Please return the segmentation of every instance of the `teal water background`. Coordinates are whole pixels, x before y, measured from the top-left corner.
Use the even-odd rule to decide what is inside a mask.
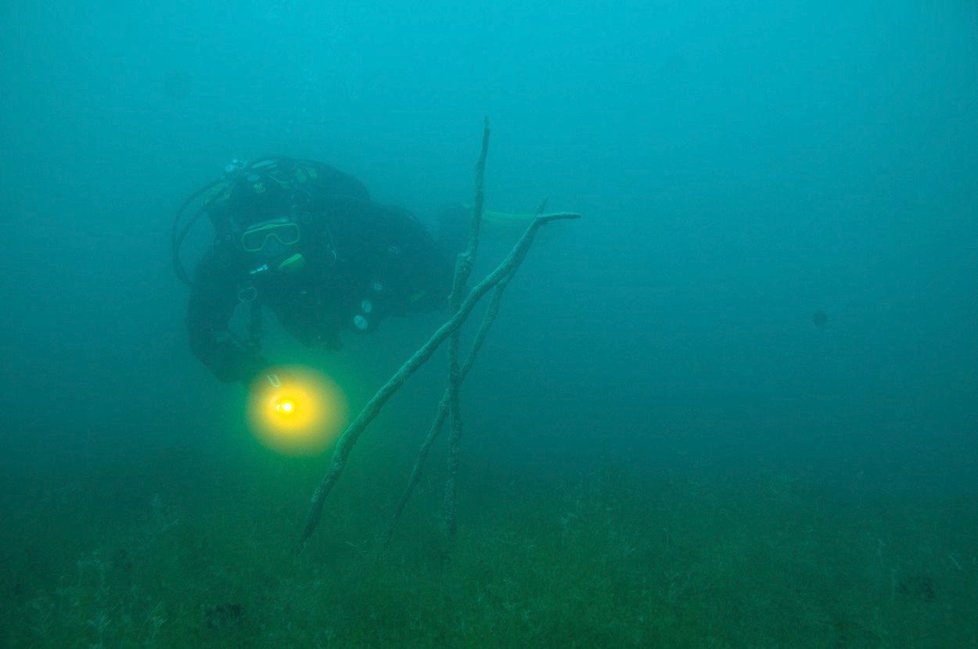
[[[978,9],[973,2],[573,2],[334,2],[4,3],[0,8],[0,269],[0,645],[19,646],[785,646],[978,647],[978,369],[978,192]],[[362,178],[378,201],[405,206],[433,226],[439,205],[470,201],[483,116],[492,120],[486,206],[500,211],[531,211],[542,199],[585,218],[546,227],[507,293],[497,325],[466,387],[459,538],[449,541],[439,526],[445,450],[440,445],[391,551],[377,559],[372,548],[400,492],[445,380],[440,356],[396,397],[356,451],[309,553],[292,558],[307,502],[328,458],[283,458],[257,444],[244,424],[244,390],[217,383],[187,350],[183,320],[187,292],[170,269],[169,227],[179,202],[233,159],[275,154],[322,159]],[[435,314],[390,321],[371,337],[349,337],[341,353],[302,350],[271,327],[270,354],[328,372],[344,387],[355,411],[444,318]],[[516,233],[488,228],[477,273],[487,272],[508,249]]]

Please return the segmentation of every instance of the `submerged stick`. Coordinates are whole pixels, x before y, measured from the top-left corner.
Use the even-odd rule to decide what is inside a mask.
[[[459,364],[460,330],[456,330],[452,335],[449,346],[449,382],[444,400],[449,418],[451,431],[448,455],[449,459],[449,471],[445,486],[444,515],[449,534],[455,535],[455,504],[457,500],[457,491],[456,478],[460,460],[460,442],[462,431],[462,423],[460,405],[461,370]],[[485,119],[482,143],[480,155],[476,168],[475,191],[468,243],[466,250],[458,255],[452,295],[450,297],[450,308],[454,311],[458,309],[459,296],[466,288],[477,254],[484,204],[484,178],[489,138],[489,123]]]
[[[356,418],[344,431],[338,440],[332,456],[330,466],[313,495],[299,546],[300,553],[318,525],[326,498],[344,470],[348,456],[359,437],[393,394],[403,385],[406,380],[430,358],[441,344],[464,323],[475,306],[487,292],[515,270],[525,258],[537,230],[552,220],[580,218],[578,214],[566,213],[540,215],[532,222],[510,253],[495,270],[470,290],[456,312],[404,363],[367,403]]]
[[[406,487],[394,511],[390,522],[382,540],[382,546],[386,547],[391,541],[396,526],[410,497],[416,487],[433,443],[440,433],[449,410],[450,391],[447,387],[437,407],[436,415],[426,434],[421,446]],[[465,362],[460,369],[459,381],[463,382],[475,359],[497,314],[502,293],[512,276],[512,274],[499,282],[495,287],[481,325]]]
[[[381,540],[381,547],[387,547],[392,539],[396,527],[410,498],[418,483],[432,445],[440,433],[448,413],[450,391],[446,389],[439,403],[434,420],[430,426],[421,445],[407,485],[393,512],[390,523]],[[515,273],[515,267],[513,272],[502,279],[495,287],[481,324],[475,336],[467,357],[460,371],[460,383],[464,381],[472,367],[477,356],[498,313],[503,292]],[[546,205],[545,199],[536,211],[536,217],[544,216],[549,220],[556,218],[577,218],[579,215],[542,215]]]

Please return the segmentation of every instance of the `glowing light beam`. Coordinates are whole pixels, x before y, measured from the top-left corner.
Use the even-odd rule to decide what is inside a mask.
[[[347,420],[347,403],[339,387],[327,378],[307,368],[299,366],[275,367],[254,381],[250,388],[248,404],[248,420],[250,428],[262,443],[276,451],[293,455],[305,455],[318,454],[327,448],[341,431]]]

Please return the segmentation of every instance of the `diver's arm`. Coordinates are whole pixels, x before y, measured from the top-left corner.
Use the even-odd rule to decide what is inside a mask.
[[[221,262],[216,251],[212,250],[197,267],[189,301],[186,321],[188,330],[190,347],[194,355],[209,368],[218,379],[224,382],[247,382],[261,370],[266,364],[256,350],[242,344],[233,336],[228,327],[238,302],[233,275],[227,265]]]

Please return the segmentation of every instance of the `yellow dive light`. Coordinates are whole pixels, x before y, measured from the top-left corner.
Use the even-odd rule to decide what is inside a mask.
[[[300,367],[279,367],[267,372],[252,384],[248,404],[248,418],[250,426],[257,437],[267,446],[280,452],[297,455],[314,454],[324,451],[341,431],[347,420],[347,406],[341,391],[333,382],[309,369]]]
[[[274,405],[274,408],[277,414],[281,416],[289,416],[295,413],[296,405],[294,401],[290,398],[283,398],[276,401]]]

